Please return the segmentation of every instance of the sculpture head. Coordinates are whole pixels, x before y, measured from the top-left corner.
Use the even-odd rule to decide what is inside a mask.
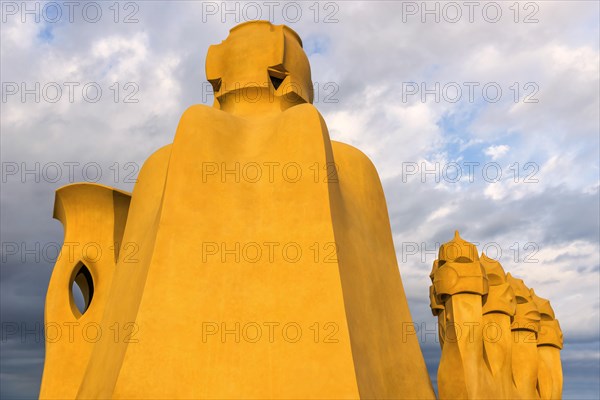
[[[475,245],[462,239],[457,230],[453,239],[441,245],[439,249],[439,257],[434,264],[432,273],[434,290],[437,303],[444,304],[450,296],[463,293],[478,294],[482,296],[486,296],[489,290],[488,279],[483,267],[479,261],[478,251]]]
[[[440,268],[445,262],[463,262],[461,263],[470,262],[478,262],[479,260],[478,251],[475,245],[466,241],[460,236],[458,231],[455,231],[454,238],[450,241],[441,245],[439,249],[438,259]]]
[[[228,38],[219,44],[210,46],[206,60],[206,75],[214,90],[216,108],[226,109],[234,103],[256,104],[268,102],[280,105],[282,109],[301,103],[313,103],[313,89],[308,59],[302,48],[302,41],[295,31],[284,25],[274,25],[267,21],[251,21],[240,24],[231,29]]]
[[[496,260],[488,257],[483,251],[480,258],[480,262],[484,269],[488,278],[489,285],[493,286],[497,286],[506,283],[506,275],[504,270],[500,263]]]
[[[518,304],[533,303],[533,298],[532,300],[530,289],[527,287],[522,279],[514,278],[509,272],[506,276],[507,281],[511,286],[515,294]]]
[[[554,311],[550,304],[549,300],[542,298],[537,295],[533,289],[530,289],[530,293],[533,301],[536,305],[541,316],[541,320],[547,321],[554,320],[555,316]]]
[[[540,329],[538,336],[538,346],[550,346],[562,349],[564,340],[562,331],[549,300],[537,296],[533,289],[530,289],[531,296],[533,301],[536,305],[541,316]]]
[[[517,303],[516,310],[511,327],[512,330],[527,330],[535,332],[539,332],[541,316],[539,311],[531,295],[530,289],[525,285],[522,279],[514,278],[509,272],[506,276],[507,281],[513,289]]]
[[[512,317],[516,311],[516,297],[512,287],[507,281],[506,275],[502,266],[498,261],[490,258],[483,251],[479,259],[488,279],[489,289],[488,297],[484,299],[483,310],[483,314],[494,313],[502,313]]]

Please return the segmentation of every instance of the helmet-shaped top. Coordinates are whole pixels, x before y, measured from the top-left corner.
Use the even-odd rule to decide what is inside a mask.
[[[298,34],[288,27],[283,25],[274,25],[267,21],[250,21],[238,25],[230,30],[229,36],[220,44],[210,46],[208,52],[206,60],[206,72],[207,80],[212,84],[216,100],[229,93],[243,88],[269,88],[275,96],[282,96],[294,93],[304,102],[313,103],[313,90],[308,59],[302,47],[302,42]]]
[[[480,258],[480,262],[484,269],[488,278],[489,285],[496,286],[506,283],[506,275],[504,269],[498,261],[488,257],[483,251]]]
[[[478,251],[475,245],[461,238],[458,231],[455,231],[455,237],[450,241],[441,245],[439,249],[439,254],[438,259],[442,262],[475,262],[479,261]]]

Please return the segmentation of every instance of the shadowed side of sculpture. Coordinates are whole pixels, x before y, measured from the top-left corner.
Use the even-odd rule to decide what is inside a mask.
[[[463,398],[476,399],[560,399],[562,390],[562,372],[559,352],[562,347],[562,333],[549,302],[536,296],[534,292],[526,287],[523,281],[506,274],[500,263],[483,254],[478,258],[476,246],[463,240],[456,231],[454,239],[440,247],[439,256],[435,262],[431,274],[433,285],[430,290],[430,300],[433,315],[439,318],[442,354],[438,371],[438,388],[441,399]]]

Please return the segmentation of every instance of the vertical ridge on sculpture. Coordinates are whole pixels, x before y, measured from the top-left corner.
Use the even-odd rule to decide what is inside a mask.
[[[430,304],[433,314],[439,316],[445,314],[440,330],[442,353],[438,374],[438,391],[441,399],[460,398],[521,399],[560,399],[562,390],[562,371],[559,352],[562,347],[562,333],[548,301],[539,297],[520,280],[506,274],[501,264],[483,253],[478,258],[475,246],[465,241],[456,233],[454,239],[442,245],[430,275],[434,284],[430,290]]]
[[[484,346],[487,365],[490,370],[494,380],[499,383],[498,388],[498,398],[514,398],[516,394],[513,387],[511,357],[511,322],[516,310],[516,301],[513,290],[507,281],[505,272],[499,262],[488,257],[483,252],[480,261],[488,278],[489,291],[483,307],[483,326],[489,336],[484,342]]]
[[[526,398],[535,398],[537,395],[538,361],[537,342],[537,335],[539,331],[540,315],[535,304],[534,304],[528,289],[522,280],[513,278],[509,272],[507,279],[515,293],[517,303],[515,315],[511,327],[513,334],[512,358],[513,372],[513,378],[517,392],[522,396]]]
[[[558,321],[555,317],[554,312],[548,300],[538,297],[531,288],[531,296],[539,311],[541,317],[537,343],[539,360],[538,373],[538,391],[541,399],[555,399],[561,397],[563,381],[560,357],[560,352],[563,346],[563,335]]]
[[[130,211],[124,233],[124,239],[129,247],[128,257],[123,257],[117,265],[104,313],[99,325],[104,332],[114,330],[116,326],[119,330],[118,341],[109,335],[104,335],[94,346],[92,357],[94,362],[89,363],[77,394],[77,398],[111,398],[120,370],[122,362],[128,347],[137,345],[140,341],[139,332],[136,322],[141,294],[144,290],[148,271],[149,260],[153,257],[154,244],[156,240],[157,227],[162,205],[165,180],[170,158],[171,144],[158,150],[148,158],[141,168],[132,196]]]

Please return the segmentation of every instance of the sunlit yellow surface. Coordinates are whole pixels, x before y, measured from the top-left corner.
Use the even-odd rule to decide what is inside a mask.
[[[40,397],[56,399],[83,398],[149,399],[156,398],[280,399],[435,398],[400,278],[383,190],[375,168],[363,153],[348,145],[331,141],[323,118],[314,106],[310,67],[299,36],[289,28],[262,21],[237,25],[224,42],[209,49],[205,73],[215,92],[214,107],[195,105],[184,112],[172,143],[154,152],[143,166],[132,194],[95,184],[72,184],[56,192],[55,217],[65,225],[65,243],[50,280],[46,304],[46,357]],[[517,279],[457,234],[453,240],[443,245],[431,271],[430,304],[438,321],[442,355],[437,376],[440,398],[560,398],[562,389],[560,354],[563,337],[551,306]],[[78,284],[87,304],[80,311],[70,290]]]
[[[537,297],[533,291],[526,287],[523,281],[505,273],[500,263],[483,254],[479,257],[475,246],[461,238],[457,232],[452,240],[442,245],[431,274],[433,285],[430,292],[432,313],[440,319],[442,338],[441,342],[442,354],[438,371],[438,392],[441,399],[560,399],[562,391],[562,370],[559,352],[563,344],[562,333],[548,300]]]
[[[329,398],[435,398],[416,336],[402,334],[412,322],[398,268],[383,190],[375,168],[365,155],[351,146],[330,141],[325,121],[311,103],[313,97],[309,63],[296,32],[267,22],[252,22],[235,27],[224,42],[208,50],[206,73],[215,90],[215,106],[194,105],[183,113],[173,143],[155,152],[144,164],[127,207],[111,204],[112,189],[86,184],[71,186],[68,207],[59,189],[57,203],[64,203],[58,216],[65,226],[65,239],[100,241],[108,248],[113,240],[120,244],[118,257],[102,257],[97,266],[85,258],[56,264],[50,285],[46,311],[46,321],[96,321],[103,334],[95,344],[76,336],[73,343],[49,343],[40,398]],[[68,299],[71,274],[80,262],[92,269],[95,290],[89,308],[81,317],[74,313]]]

